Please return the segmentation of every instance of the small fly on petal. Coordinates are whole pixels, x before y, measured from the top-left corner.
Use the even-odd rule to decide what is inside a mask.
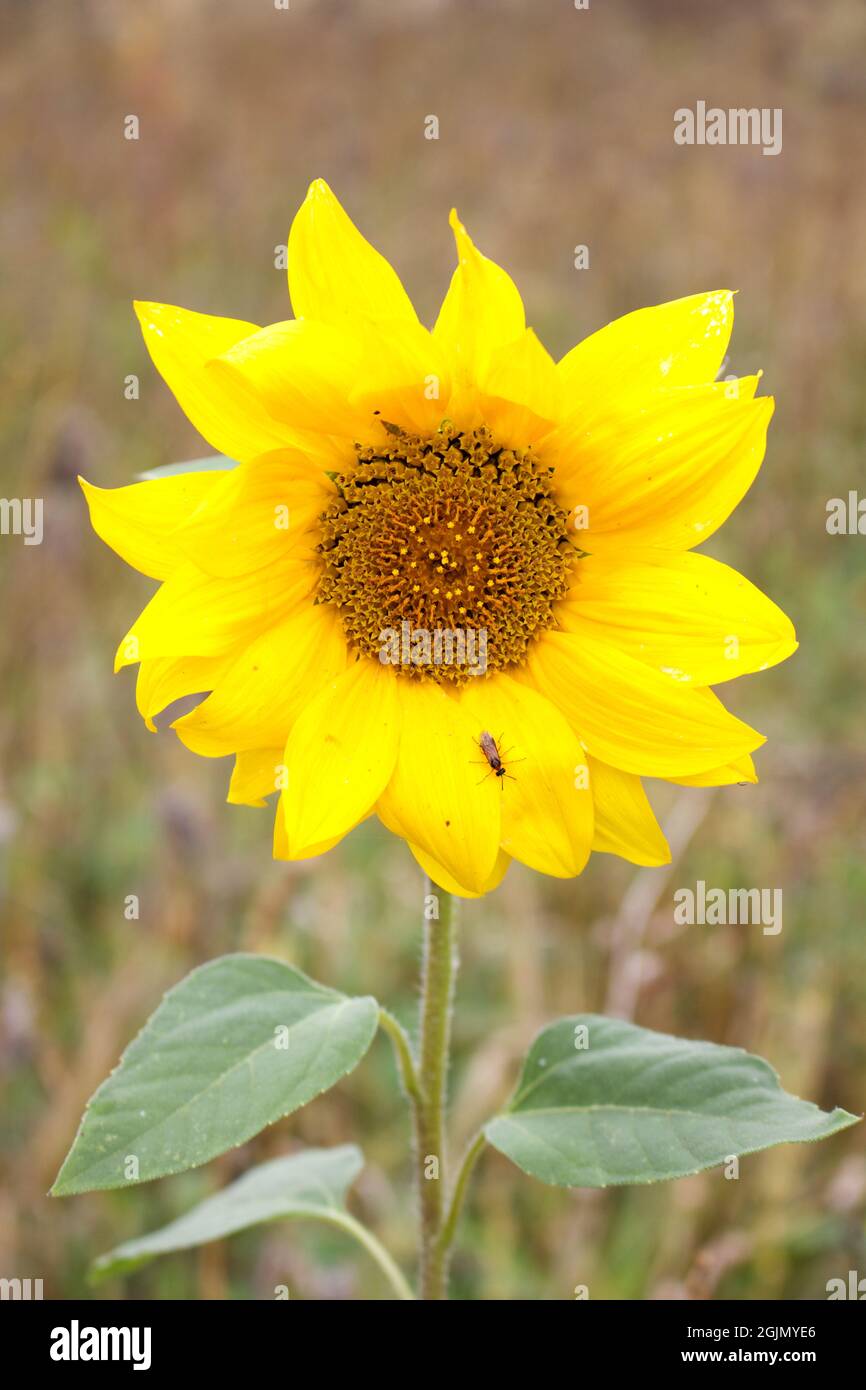
[[[497,742],[487,730],[481,732],[478,745],[484,755],[489,771],[484,774],[482,781],[492,772],[499,781],[504,791],[504,779],[516,781],[515,777],[508,772],[504,760],[508,755],[508,750],[504,749],[501,755]],[[522,757],[513,761],[523,761]],[[500,745],[503,737],[500,735]]]
[[[506,770],[499,753],[496,741],[488,731],[482,731],[479,742],[479,746],[495,776],[500,779],[507,775]]]

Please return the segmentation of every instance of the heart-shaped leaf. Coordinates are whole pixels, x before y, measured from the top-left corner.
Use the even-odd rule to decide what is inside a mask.
[[[159,1255],[184,1250],[228,1236],[240,1230],[279,1218],[337,1220],[343,1213],[347,1190],[363,1168],[363,1157],[358,1147],[350,1144],[331,1149],[312,1149],[257,1165],[221,1191],[208,1198],[171,1223],[139,1239],[128,1241],[97,1260],[93,1268],[94,1281],[129,1271]]]
[[[777,1075],[765,1061],[736,1048],[680,1039],[618,1020],[592,1015],[577,1015],[557,1021],[538,1034],[526,1060],[516,1094],[506,1111],[487,1124],[486,1139],[526,1172],[550,1184],[587,1187],[654,1182],[683,1176],[780,1143],[821,1139],[857,1122],[857,1117],[837,1108],[830,1114],[783,1091]]]
[[[52,1191],[54,1196],[128,1185],[192,1168],[239,1144],[323,1092],[356,1066],[367,1050],[378,1026],[378,1004],[370,997],[352,999],[316,983],[280,961],[256,955],[239,954],[219,959],[199,968],[168,993],[114,1071],[93,1096]]]

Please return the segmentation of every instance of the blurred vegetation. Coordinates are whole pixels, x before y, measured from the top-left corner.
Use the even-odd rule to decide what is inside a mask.
[[[87,1261],[116,1242],[161,1224],[249,1164],[295,1144],[361,1140],[369,1162],[352,1202],[405,1263],[413,1254],[406,1123],[385,1041],[344,1084],[254,1142],[203,1170],[131,1191],[54,1202],[45,1196],[87,1099],[166,988],[198,963],[235,948],[275,952],[337,988],[374,993],[411,1023],[416,999],[421,879],[402,844],[368,823],[324,861],[288,866],[270,861],[270,814],[224,805],[229,765],[193,758],[166,729],[149,735],[135,714],[131,675],[110,676],[114,645],[153,587],[110,554],[90,533],[74,475],[117,486],[148,466],[207,453],[147,361],[129,303],[136,296],[264,322],[287,316],[284,278],[272,262],[311,177],[326,176],[363,229],[397,265],[430,320],[453,267],[447,211],[455,203],[481,246],[518,279],[533,323],[554,353],[630,308],[725,285],[741,290],[729,371],[763,370],[778,407],[762,477],[710,551],[738,565],[795,617],[802,647],[793,661],[725,692],[732,706],[769,735],[757,786],[709,793],[650,788],[677,853],[672,870],[640,870],[600,855],[577,882],[554,882],[515,868],[501,891],[464,911],[452,1122],[464,1137],[508,1091],[529,1037],[562,1011],[615,1009],[650,1027],[747,1047],[771,1059],[791,1092],[861,1112],[866,1061],[866,755],[862,719],[866,590],[862,538],[826,535],[825,501],[863,485],[866,345],[866,188],[859,174],[866,137],[865,11],[859,0],[726,6],[688,0],[596,4],[578,13],[567,0],[442,0],[262,3],[95,0],[64,4],[0,3],[0,130],[2,289],[0,416],[4,495],[45,498],[44,544],[1,538],[0,850],[3,940],[0,1003],[0,1274],[44,1278],[46,1297],[86,1295]],[[866,1128],[816,1146],[789,1146],[743,1161],[737,1183],[715,1172],[654,1188],[585,1193],[545,1189],[490,1152],[478,1172],[453,1273],[456,1298],[565,1300],[584,1282],[594,1298],[823,1298],[826,1279],[865,1267]],[[386,1297],[377,1271],[339,1235],[280,1225],[163,1262],[98,1291],[107,1297],[268,1298],[282,1282],[299,1298]],[[774,938],[748,927],[675,927],[672,889],[695,882],[784,888],[784,931]],[[784,149],[675,147],[671,113],[701,97],[710,105],[784,108]],[[125,115],[140,116],[141,140],[123,139]],[[124,399],[126,374],[140,374],[140,400]],[[425,115],[439,115],[440,140],[423,139]],[[572,268],[577,243],[590,246],[590,269]],[[140,921],[124,920],[124,899],[140,896]]]

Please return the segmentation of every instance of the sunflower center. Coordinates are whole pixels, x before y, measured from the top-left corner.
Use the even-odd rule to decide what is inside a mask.
[[[541,468],[530,451],[501,448],[484,427],[463,434],[446,421],[434,435],[419,438],[386,424],[387,443],[357,449],[355,469],[335,478],[339,494],[321,518],[323,570],[317,598],[338,606],[349,643],[358,651],[398,665],[407,676],[460,683],[468,677],[521,662],[534,635],[553,624],[553,604],[566,593],[573,550],[567,538],[566,515],[552,495],[550,470]]]

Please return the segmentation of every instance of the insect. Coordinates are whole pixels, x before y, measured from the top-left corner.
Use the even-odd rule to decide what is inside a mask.
[[[381,412],[374,409],[373,414],[379,418],[382,425],[389,434],[395,437],[404,437],[405,431],[398,425],[381,418]]]
[[[503,757],[508,757],[508,750],[504,749],[501,755],[497,742],[489,732],[485,730],[481,732],[478,745],[484,755],[489,771],[484,774],[483,780],[491,772],[499,780],[504,791],[504,783],[503,779],[516,780],[507,770]],[[498,742],[502,744],[502,734]],[[517,759],[513,761],[523,761],[523,759]]]

